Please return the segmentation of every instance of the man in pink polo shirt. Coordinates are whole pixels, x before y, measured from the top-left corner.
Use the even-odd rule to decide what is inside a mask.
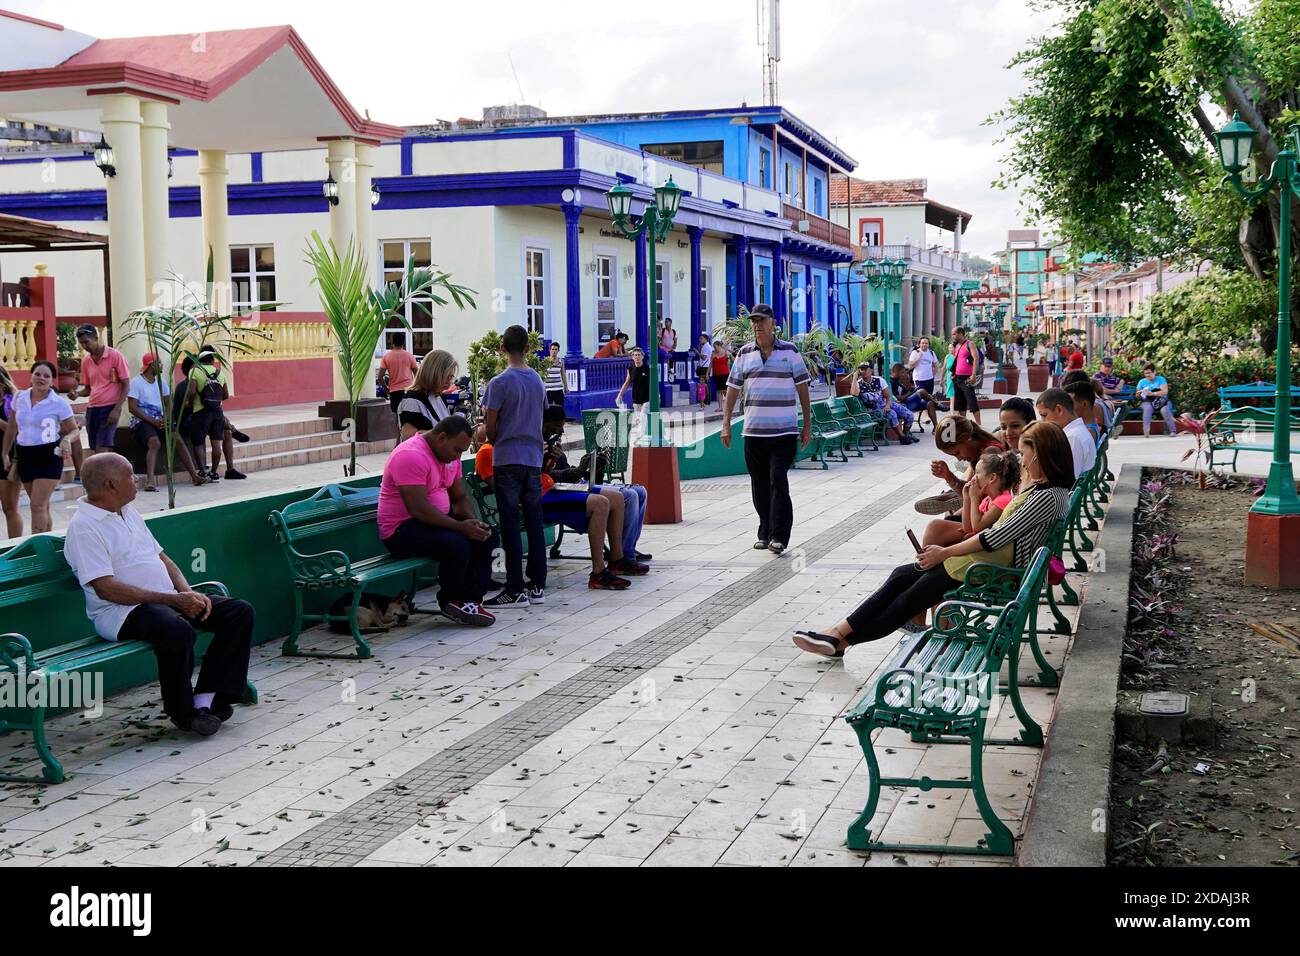
[[[413,384],[418,365],[413,355],[400,345],[387,349],[380,361],[380,366],[385,371],[387,379],[387,390],[391,407],[395,414],[406,392]]]
[[[437,597],[442,614],[455,622],[473,626],[490,626],[496,617],[482,608],[483,596],[490,587],[493,553],[500,541],[497,532],[478,518],[462,477],[461,457],[469,447],[472,430],[464,416],[452,415],[440,421],[433,429],[413,436],[395,448],[384,467],[376,517],[380,537],[387,550],[398,558],[426,557],[438,561],[439,591]]]
[[[959,326],[954,332],[951,350],[954,357],[953,374],[953,384],[954,396],[952,406],[953,413],[959,417],[964,417],[968,411],[977,424],[980,420],[978,400],[976,393],[977,382],[975,381],[978,362],[974,345],[966,338],[965,329]]]
[[[77,342],[87,354],[80,367],[80,388],[77,395],[89,397],[86,419],[88,442],[92,453],[112,451],[122,404],[126,398],[130,383],[130,374],[124,357],[121,352],[102,343],[97,328],[92,325],[82,325],[76,331]]]

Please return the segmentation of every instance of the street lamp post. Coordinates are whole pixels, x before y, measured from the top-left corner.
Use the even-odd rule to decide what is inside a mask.
[[[868,258],[862,264],[862,271],[870,287],[877,289],[881,292],[882,299],[883,331],[882,339],[884,344],[883,361],[887,370],[891,361],[891,343],[892,321],[888,308],[888,295],[890,290],[900,290],[904,276],[910,263],[907,259],[890,259],[886,258],[879,260]]]
[[[634,222],[631,213],[633,191],[621,181],[605,193],[613,225],[626,238],[634,242],[644,235],[648,246],[649,343],[644,346],[650,366],[650,388],[648,422],[648,436],[633,449],[633,473],[647,489],[646,520],[651,523],[673,523],[682,521],[681,510],[679,467],[676,448],[664,439],[661,420],[661,400],[659,384],[659,313],[653,285],[656,272],[656,246],[668,236],[679,208],[682,190],[670,179],[654,190],[654,202],[646,205],[639,219]],[[693,276],[691,281],[698,282],[699,276]]]
[[[1297,494],[1290,457],[1291,345],[1291,209],[1294,193],[1300,186],[1297,158],[1300,153],[1300,124],[1291,127],[1269,173],[1253,190],[1242,182],[1242,174],[1250,165],[1256,131],[1236,115],[1215,134],[1216,147],[1229,184],[1252,206],[1266,196],[1275,186],[1279,188],[1278,308],[1276,353],[1273,461],[1270,466],[1265,493],[1255,501],[1248,517],[1245,575],[1247,583],[1280,589],[1300,586],[1300,498]]]

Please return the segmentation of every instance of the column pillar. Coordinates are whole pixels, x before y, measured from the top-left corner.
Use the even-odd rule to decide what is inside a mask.
[[[924,322],[923,283],[920,277],[912,276],[912,324],[914,336],[919,337],[927,334]]]
[[[365,259],[371,279],[376,282],[380,271],[375,267],[377,251],[375,245],[373,226],[373,208],[371,204],[371,195],[374,147],[368,144],[357,142],[355,146],[356,161],[355,166],[356,189],[355,194],[356,238],[358,249]]]
[[[786,287],[788,279],[786,275],[782,244],[778,241],[772,244],[772,287],[773,307],[775,322],[778,327],[783,327],[787,319],[788,291]]]
[[[116,174],[106,178],[106,185],[110,249],[111,303],[107,303],[114,346],[122,349],[127,331],[126,319],[130,312],[148,305],[144,227],[141,142],[142,117],[139,98],[124,94],[104,96],[101,102],[101,123],[105,139],[113,149]],[[144,352],[142,346],[134,351]]]
[[[141,103],[142,124],[140,129],[141,157],[142,209],[144,233],[146,292],[151,302],[161,304],[173,302],[172,296],[167,294],[172,284],[171,277],[175,271],[169,259],[169,241],[168,133],[167,104],[143,99]],[[145,349],[142,343],[141,355]]]
[[[581,304],[581,264],[579,260],[579,221],[582,210],[581,205],[565,205],[563,209],[565,222],[566,318],[567,356],[578,358],[583,356]]]
[[[635,315],[635,329],[634,342],[645,350],[647,361],[651,361],[658,351],[650,351],[648,283],[648,245],[646,236],[644,232],[638,235],[635,241],[635,272],[636,276]]]
[[[701,287],[702,255],[702,242],[703,228],[698,226],[688,226],[687,230],[690,242],[690,276],[689,280],[690,300],[690,328],[691,336],[687,349],[696,347],[702,334],[711,334],[711,330],[704,329],[703,324],[702,292]]]
[[[330,206],[329,214],[330,234],[341,260],[346,255],[349,245],[355,245],[357,236],[356,146],[352,140],[331,140],[327,148],[327,161],[329,172],[339,186],[338,203]]]
[[[753,292],[749,262],[749,241],[747,236],[735,236],[732,243],[736,257],[737,304],[748,309],[753,306]]]
[[[233,301],[228,234],[227,153],[223,150],[200,150],[198,156],[202,245],[199,263],[201,281],[206,281],[209,260],[211,260],[213,276],[210,305],[218,315],[231,315]],[[236,373],[235,366],[236,360],[232,355],[228,374],[233,395]]]
[[[908,347],[911,348],[911,341],[916,335],[912,322],[913,317],[912,298],[912,280],[910,276],[905,276],[899,292],[900,302],[900,320],[904,336],[908,341]]]
[[[963,217],[958,216],[956,220],[956,226],[954,236],[954,254],[960,258],[962,247]]]
[[[804,331],[811,331],[816,317],[815,312],[815,296],[811,264],[804,264],[804,286],[805,290],[804,299],[805,320]]]

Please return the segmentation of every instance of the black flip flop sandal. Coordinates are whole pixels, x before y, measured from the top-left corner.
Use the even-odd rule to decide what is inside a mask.
[[[831,654],[822,656],[827,656],[839,658],[844,656],[844,649],[839,648],[839,638],[810,631],[796,631],[795,636],[804,638],[810,643],[833,650]]]

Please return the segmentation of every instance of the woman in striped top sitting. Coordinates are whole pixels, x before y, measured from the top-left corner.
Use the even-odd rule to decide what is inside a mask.
[[[1070,443],[1058,425],[1040,421],[1029,426],[1020,437],[1022,486],[1018,495],[1009,503],[993,527],[949,546],[930,545],[922,549],[915,561],[895,568],[885,584],[827,633],[797,631],[793,642],[804,651],[825,656],[841,656],[849,645],[882,639],[938,603],[961,581],[970,565],[981,562],[1025,568],[1038,548],[1043,545],[1054,522],[1065,515],[1075,478]]]
[[[561,352],[561,348],[559,342],[551,341],[545,372],[545,384],[547,405],[553,405],[564,406],[564,399],[567,389],[564,372],[564,362]]]

